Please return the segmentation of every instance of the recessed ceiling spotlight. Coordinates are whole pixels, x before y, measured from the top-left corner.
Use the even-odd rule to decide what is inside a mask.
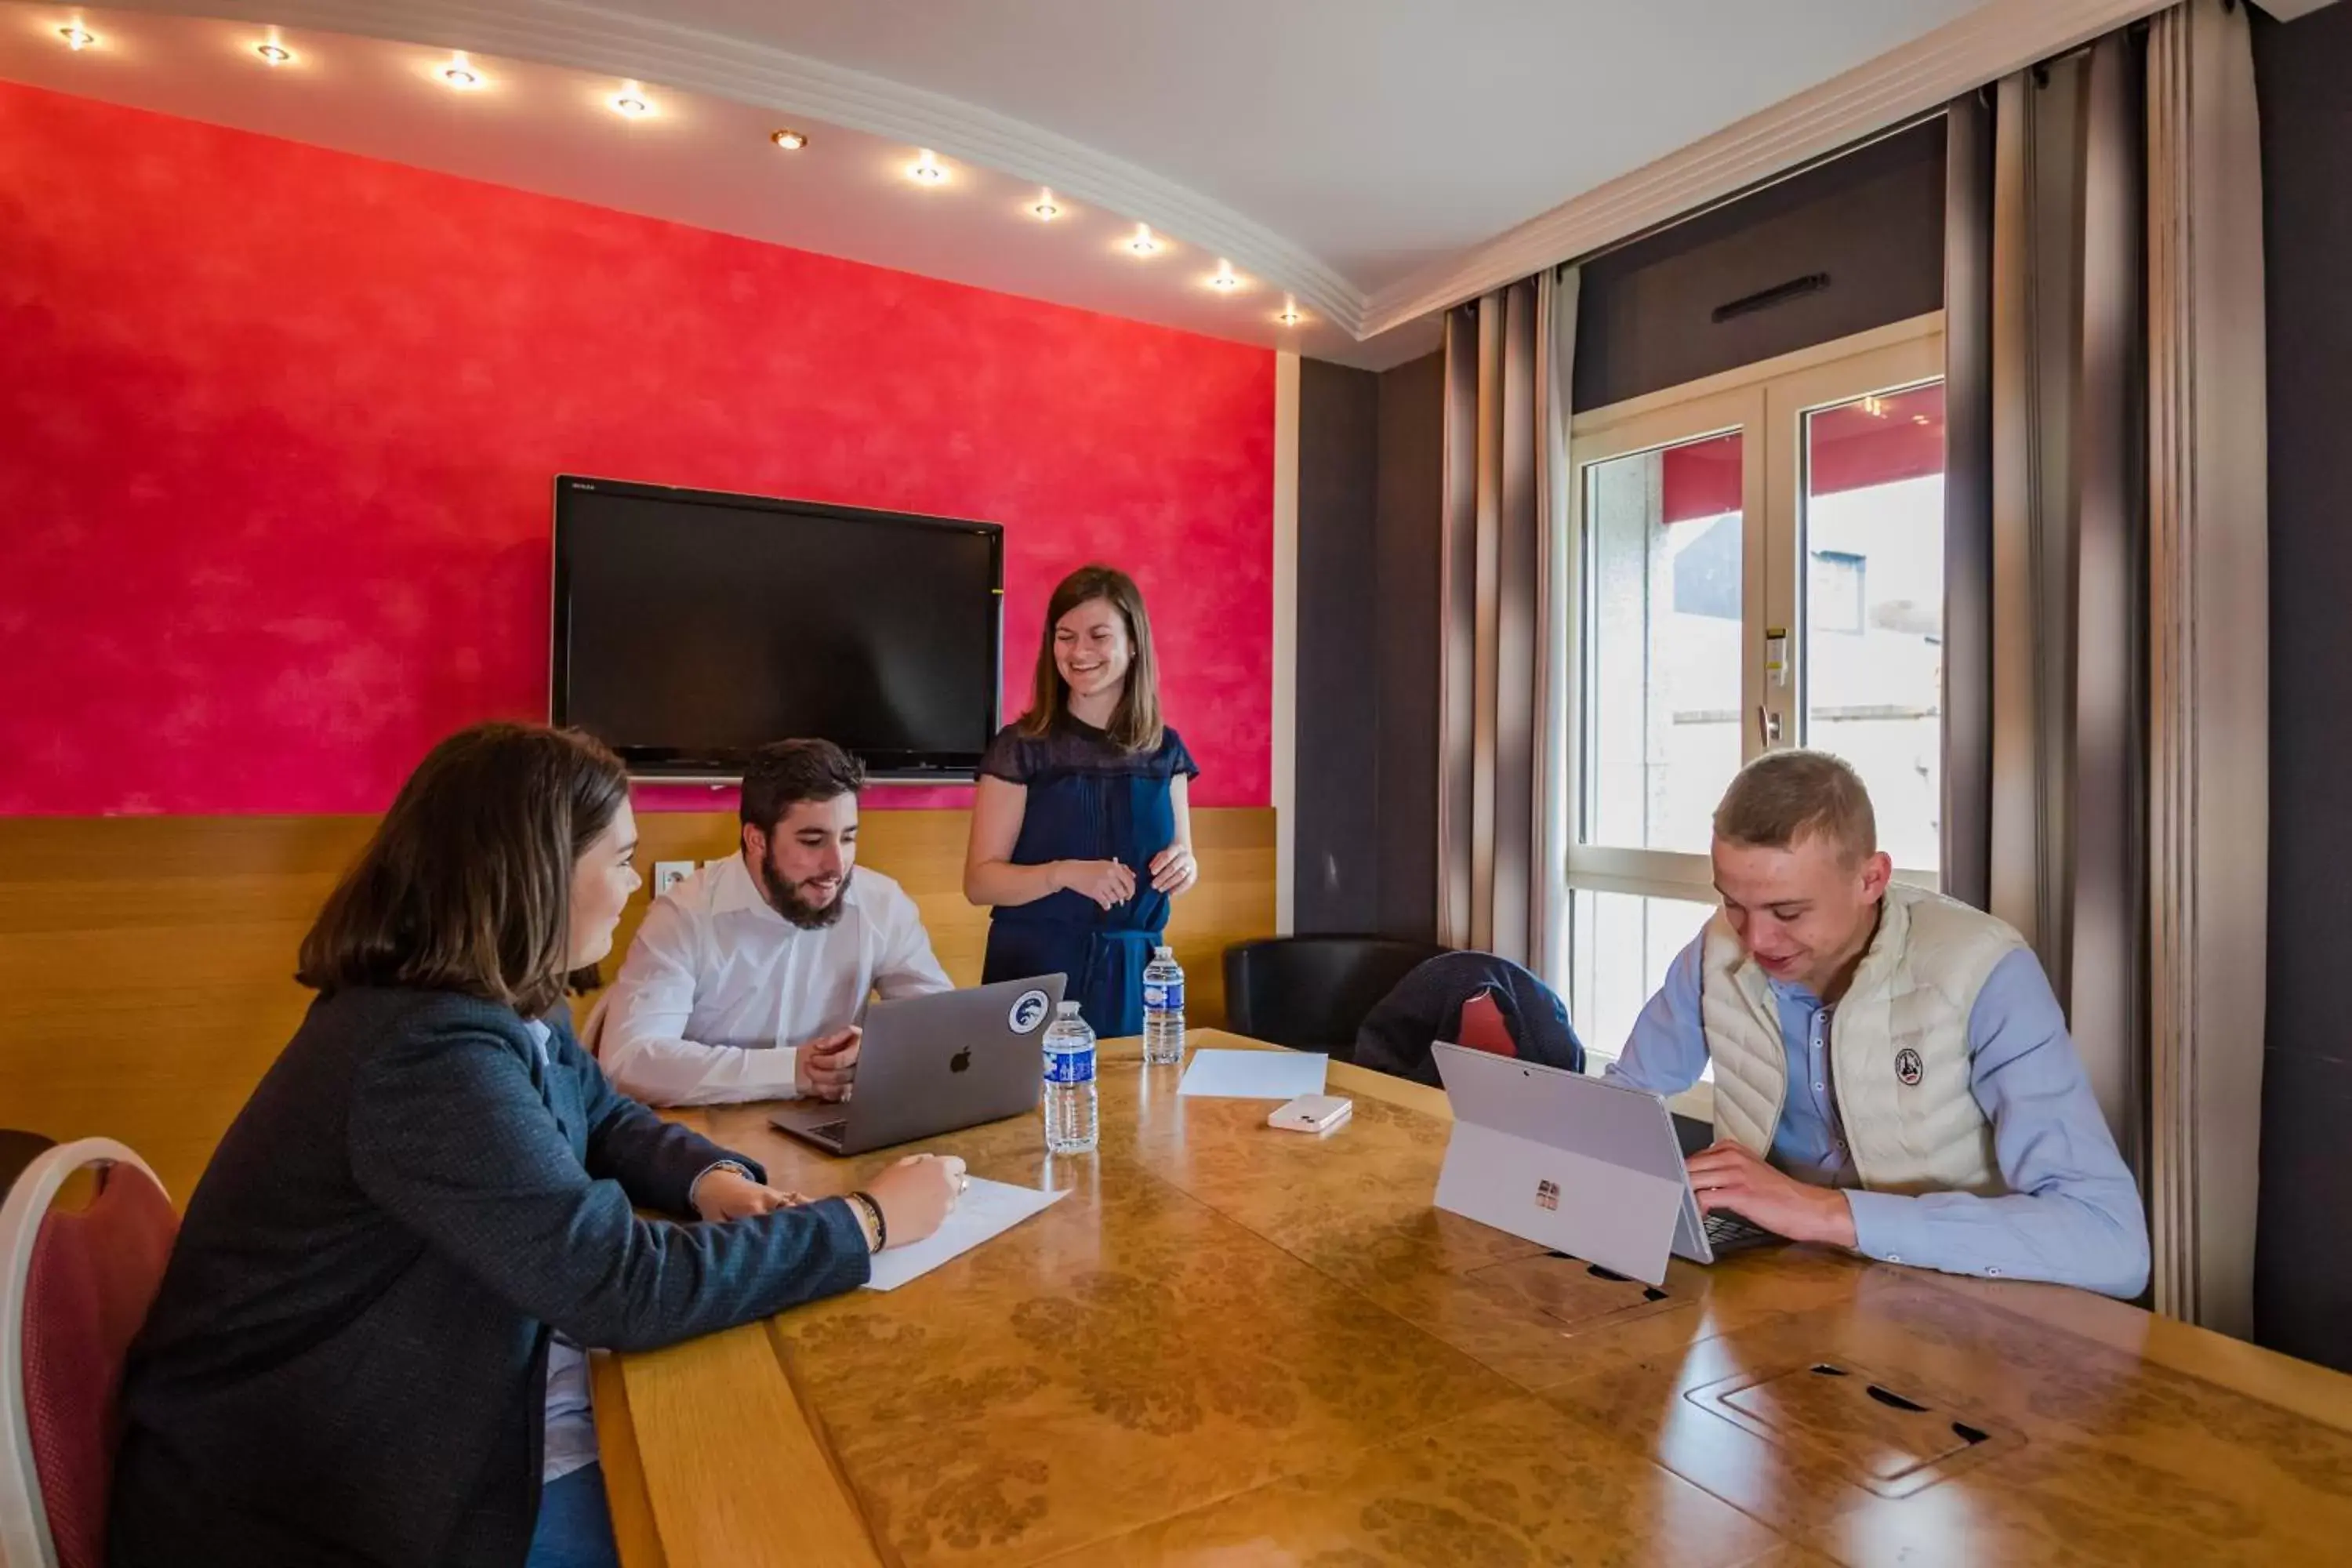
[[[947,177],[947,171],[937,163],[935,153],[927,148],[919,151],[919,159],[906,170],[908,177],[920,184],[935,185],[943,183]]]
[[[1241,287],[1242,280],[1234,273],[1229,260],[1221,259],[1218,272],[1206,280],[1210,287],[1224,291],[1232,291]]]
[[[1147,225],[1139,223],[1135,235],[1126,244],[1126,248],[1139,257],[1148,257],[1158,253],[1162,247],[1161,243],[1151,233]]]
[[[1040,222],[1051,222],[1062,216],[1063,208],[1057,204],[1049,189],[1041,189],[1039,199],[1028,210]]]
[[[776,147],[788,152],[796,152],[805,149],[809,143],[809,137],[804,133],[795,129],[779,129],[772,133],[770,140]]]
[[[1913,423],[1917,426],[1928,426],[1931,422],[1929,416],[1923,414],[1914,416]]]
[[[256,46],[255,51],[261,59],[273,67],[290,62],[295,58],[291,50],[276,42],[266,42]]]
[[[470,64],[464,56],[458,55],[438,71],[439,79],[446,85],[459,90],[474,90],[484,85],[484,79]]]
[[[89,47],[97,42],[96,36],[76,24],[58,27],[57,32],[71,50],[79,51]]]
[[[625,89],[610,100],[610,108],[625,118],[643,118],[653,112],[651,103],[635,89]]]
[[[1296,326],[1301,324],[1305,319],[1296,305],[1295,300],[1286,297],[1284,308],[1275,318],[1278,323],[1287,326]]]

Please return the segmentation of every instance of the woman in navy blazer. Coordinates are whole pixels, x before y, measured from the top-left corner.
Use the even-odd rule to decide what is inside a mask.
[[[767,1188],[761,1168],[615,1094],[572,1037],[562,1007],[566,975],[604,957],[636,876],[625,773],[608,750],[578,734],[501,723],[445,740],[419,766],[303,942],[299,978],[320,996],[226,1137],[193,1195],[164,1281],[130,1360],[109,1528],[113,1568],[235,1563],[241,1565],[426,1564],[491,1568],[613,1560],[600,1487],[572,1488],[571,1518],[541,1520],[550,1342],[640,1350],[722,1329],[865,1282],[873,1247],[916,1240],[937,1227],[962,1185],[961,1162],[924,1156],[893,1166],[867,1192],[809,1204]],[[709,1223],[641,1219],[637,1205]]]

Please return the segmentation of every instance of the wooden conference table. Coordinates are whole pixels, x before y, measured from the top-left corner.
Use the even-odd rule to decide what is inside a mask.
[[[627,1568],[902,1563],[1530,1564],[2342,1563],[2352,1539],[2352,1379],[2099,1299],[2047,1287],[1952,1279],[1801,1247],[1746,1254],[1708,1269],[1676,1262],[1659,1293],[1430,1207],[1448,1129],[1437,1091],[1335,1064],[1332,1090],[1356,1099],[1353,1122],[1324,1141],[1265,1128],[1265,1103],[1178,1098],[1176,1068],[1144,1068],[1133,1041],[1104,1046],[1099,1153],[1047,1162],[1034,1117],[940,1139],[980,1176],[1074,1188],[1074,1196],[896,1293],[859,1292],[665,1352],[598,1359],[595,1385],[609,1486]],[[679,1112],[681,1119],[767,1162],[776,1184],[835,1192],[899,1152],[836,1165],[768,1131],[761,1107]],[[1251,1043],[1197,1031],[1194,1045]]]

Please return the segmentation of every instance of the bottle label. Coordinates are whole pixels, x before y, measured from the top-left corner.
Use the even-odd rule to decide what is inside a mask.
[[[1044,1079],[1049,1085],[1093,1083],[1096,1076],[1096,1051],[1089,1047],[1075,1051],[1045,1051],[1044,1057]]]
[[[1163,1011],[1181,1015],[1185,1005],[1184,982],[1181,978],[1171,981],[1147,981],[1142,987],[1143,1005],[1147,1011]]]

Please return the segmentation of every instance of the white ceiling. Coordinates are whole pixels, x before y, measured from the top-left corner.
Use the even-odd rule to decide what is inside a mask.
[[[1368,294],[1588,189],[1973,10],[1978,0],[869,0],[822,5],[766,0],[660,0],[669,19],[837,63],[1025,120],[1166,175],[1286,236]]]
[[[0,77],[215,121],[1038,298],[1377,367],[1423,351],[1435,340],[1426,321],[1359,343],[1366,298],[1457,259],[1512,226],[1977,9],[1974,0],[233,0],[91,8],[0,0]],[[451,47],[469,48],[489,86],[458,95],[433,79]],[[604,107],[624,73],[641,81],[656,114],[630,123]],[[927,190],[903,174],[918,146],[940,148],[952,178]],[[767,132],[785,122],[811,131],[814,145],[789,158],[767,145]],[[250,52],[274,24],[299,60],[271,70]],[[1172,243],[1148,261],[1121,248],[1140,218]],[[1048,179],[1071,216],[1048,226],[1024,215]],[[68,52],[55,29],[79,16],[100,42]],[[1204,286],[1223,258],[1247,283],[1227,294]],[[1297,329],[1274,320],[1287,295],[1307,312]]]

